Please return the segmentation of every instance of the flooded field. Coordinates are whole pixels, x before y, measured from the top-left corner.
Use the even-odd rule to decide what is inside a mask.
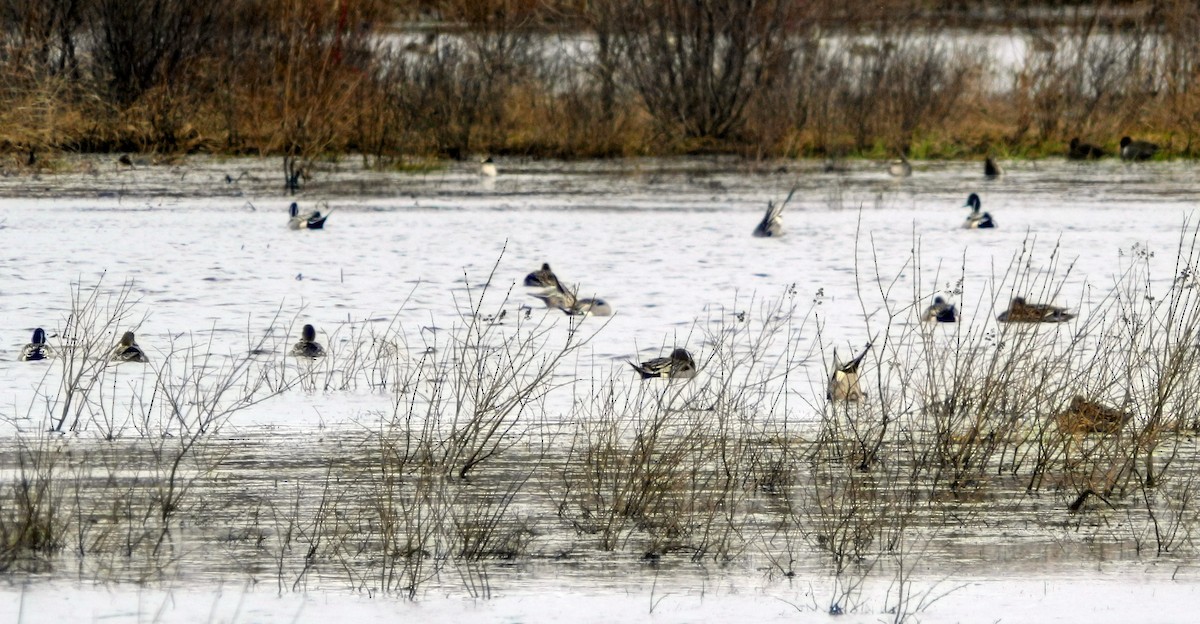
[[[336,617],[392,621],[398,611],[437,621],[648,618],[665,621],[775,620],[842,612],[859,621],[1121,620],[1144,612],[1151,592],[1172,621],[1196,594],[1195,546],[1200,370],[1193,362],[1200,328],[1194,205],[1200,186],[1194,163],[1005,163],[1006,176],[985,180],[980,162],[916,163],[912,178],[892,178],[885,164],[698,159],[567,162],[500,160],[497,178],[480,177],[477,164],[406,173],[365,171],[354,161],[321,165],[295,198],[284,195],[278,161],[192,159],[181,164],[120,167],[111,159],[69,160],[61,173],[0,177],[0,303],[3,309],[0,415],[0,532],[10,620],[35,622],[57,614],[123,621],[314,621]],[[544,306],[521,281],[545,262],[577,296],[605,298],[613,316],[574,317]],[[640,380],[627,363],[663,356],[686,346],[700,368],[695,380]],[[859,402],[827,399],[829,373],[868,344]],[[1064,323],[997,323],[1014,296],[1066,308],[1075,317]],[[780,238],[751,237],[769,201],[780,202],[794,189]],[[1120,415],[1108,429],[1070,419],[1077,394]],[[289,230],[287,208],[292,200],[331,215],[324,230]],[[132,329],[150,362],[108,365],[110,347]],[[16,360],[35,328],[44,327],[57,357],[35,363]],[[314,361],[289,355],[305,324],[313,324],[327,355]],[[958,304],[960,323],[922,323],[921,314],[936,295]],[[991,231],[962,228],[972,191],[999,225]]]

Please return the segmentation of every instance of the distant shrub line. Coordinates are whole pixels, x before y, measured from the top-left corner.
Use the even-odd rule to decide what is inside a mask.
[[[901,0],[859,11],[855,3],[721,0],[613,0],[537,3],[515,0],[388,3],[377,0],[302,2],[295,0],[2,0],[0,9],[0,148],[36,164],[39,155],[52,151],[190,153],[290,156],[303,159],[332,154],[358,154],[381,166],[414,157],[464,158],[481,152],[565,158],[734,152],[752,157],[883,156],[904,152],[915,158],[952,158],[989,153],[1021,158],[1063,153],[1075,135],[1113,151],[1121,135],[1140,136],[1164,144],[1166,155],[1195,156],[1200,135],[1200,45],[1192,35],[1200,24],[1200,6],[1183,0],[1050,6],[1030,17],[1016,7],[999,23],[980,24],[972,12]],[[1027,42],[1031,50],[1012,78],[999,82],[1000,64],[967,40],[983,30],[950,30],[965,24]],[[396,32],[396,24],[417,24],[419,32]]]

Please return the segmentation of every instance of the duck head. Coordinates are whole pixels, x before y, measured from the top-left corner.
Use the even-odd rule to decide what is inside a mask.
[[[296,217],[298,214],[298,205],[296,202],[292,202],[289,209],[289,213],[291,217]]]
[[[302,330],[302,336],[303,340],[310,342],[314,341],[316,337],[315,328],[310,324],[305,324]]]
[[[33,333],[32,342],[34,344],[45,344],[46,341],[44,329],[40,328],[36,328]]]
[[[672,361],[691,363],[692,361],[692,356],[686,349],[680,348],[675,348],[670,355]]]
[[[126,331],[122,336],[120,342],[120,346],[125,347],[133,346],[135,343],[135,336],[134,332],[130,331]]]
[[[1119,144],[1121,148],[1125,148],[1132,143],[1132,139],[1128,136],[1123,136],[1120,140]]]
[[[980,210],[981,206],[981,202],[979,196],[975,193],[971,193],[968,197],[963,207],[970,207],[973,212]]]

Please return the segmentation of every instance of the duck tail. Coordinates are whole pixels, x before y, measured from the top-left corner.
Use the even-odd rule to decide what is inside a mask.
[[[632,368],[640,375],[642,379],[646,379],[657,376],[632,361],[628,361]]]

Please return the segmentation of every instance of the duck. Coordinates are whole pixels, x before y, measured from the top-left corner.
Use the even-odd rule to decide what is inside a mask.
[[[558,279],[551,269],[549,263],[543,263],[540,269],[532,272],[527,275],[524,280],[524,287],[554,288],[558,283]]]
[[[1129,160],[1138,161],[1151,159],[1159,150],[1159,145],[1150,142],[1139,140],[1132,140],[1129,136],[1121,137],[1120,144],[1120,155],[1123,160]]]
[[[997,320],[1001,322],[1042,323],[1053,323],[1064,322],[1074,318],[1076,314],[1070,313],[1067,309],[1046,304],[1030,304],[1022,297],[1015,297],[1011,300],[1009,309],[998,315]]]
[[[921,319],[926,322],[953,323],[958,321],[958,313],[955,305],[946,302],[944,298],[940,296],[936,296],[931,304],[924,312]]]
[[[31,341],[22,350],[19,361],[36,361],[46,359],[52,355],[49,347],[46,343],[45,331],[39,327],[34,330]]]
[[[303,325],[301,340],[294,345],[291,351],[291,355],[298,357],[303,357],[312,359],[324,357],[325,351],[321,345],[316,340],[316,332],[314,326],[310,324]]]
[[[996,178],[1002,176],[1004,172],[1000,166],[992,157],[988,156],[985,160],[984,167],[984,175],[988,178]]]
[[[653,378],[673,378],[690,379],[696,375],[697,369],[692,355],[685,348],[675,348],[668,357],[659,357],[637,364],[630,361],[630,365],[640,374],[643,380]]]
[[[843,364],[839,362],[835,348],[833,356],[833,362],[834,370],[830,378],[827,393],[827,399],[832,400],[852,402],[865,398],[866,394],[860,388],[858,368],[872,345],[868,343],[860,355]]]
[[[574,305],[563,310],[566,314],[574,316],[587,316],[605,317],[613,315],[613,309],[604,299],[598,298],[585,298],[576,300]]]
[[[293,230],[304,229],[322,229],[329,214],[323,215],[318,211],[312,211],[301,213],[296,202],[292,202],[289,208],[290,217],[288,227]]]
[[[148,359],[141,347],[136,344],[135,335],[133,331],[126,331],[111,353],[110,359],[115,362],[124,362],[147,363]]]
[[[987,229],[996,227],[994,220],[988,212],[981,212],[981,202],[979,196],[975,193],[970,193],[964,206],[972,209],[965,222],[963,227],[969,229]]]
[[[894,177],[910,177],[912,174],[912,166],[902,154],[898,159],[891,161],[888,168],[888,173]]]
[[[753,232],[753,237],[777,237],[783,235],[782,211],[785,204],[781,204],[777,207],[774,203],[769,201],[764,217],[756,227]]]
[[[1088,143],[1083,143],[1077,136],[1071,139],[1067,156],[1071,160],[1085,160],[1098,159],[1107,155],[1102,148]]]
[[[495,178],[499,173],[492,157],[490,156],[481,161],[480,174],[485,177]]]
[[[1055,420],[1061,431],[1073,434],[1086,434],[1090,433],[1115,434],[1119,432],[1131,418],[1131,414],[1088,399],[1081,395],[1074,395],[1069,407],[1055,415]]]

